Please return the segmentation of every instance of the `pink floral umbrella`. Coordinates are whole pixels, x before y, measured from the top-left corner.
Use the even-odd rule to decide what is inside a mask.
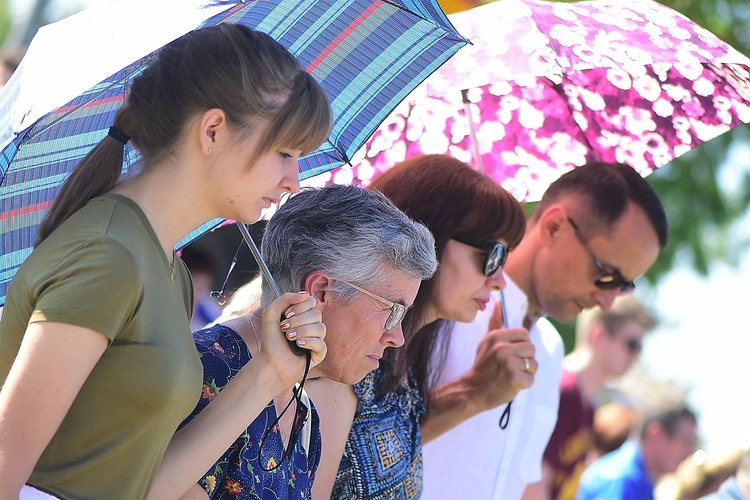
[[[353,168],[340,168],[315,181],[367,185],[373,176],[405,158],[424,153],[450,154],[486,172],[521,200],[537,201],[548,185],[562,173],[591,160],[628,162],[644,176],[676,157],[750,119],[750,60],[703,28],[673,10],[651,0],[601,0],[572,3],[547,2],[542,0],[503,0],[449,16],[457,30],[472,41],[413,92],[382,124],[355,158],[362,158]]]

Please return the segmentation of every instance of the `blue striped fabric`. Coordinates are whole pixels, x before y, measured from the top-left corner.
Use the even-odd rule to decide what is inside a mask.
[[[326,144],[300,160],[300,180],[345,165],[385,118],[414,88],[467,42],[452,26],[435,0],[284,0],[257,0],[241,4],[206,21],[205,26],[228,22],[245,24],[271,35],[290,50],[324,87],[333,108],[334,126]],[[35,238],[36,226],[67,173],[104,136],[125,93],[129,81],[142,70],[151,56],[147,56],[117,73],[37,122],[0,153],[0,223],[1,227],[0,306],[5,302],[5,291],[17,269],[30,252]],[[182,241],[182,247],[221,221],[211,221],[193,232]],[[136,154],[130,150],[124,174],[137,162]]]

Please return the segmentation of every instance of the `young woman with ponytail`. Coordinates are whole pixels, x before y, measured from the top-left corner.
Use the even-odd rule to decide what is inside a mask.
[[[202,389],[202,369],[188,325],[193,301],[188,270],[175,254],[175,246],[192,230],[215,217],[254,223],[262,210],[285,193],[299,191],[297,157],[318,147],[329,134],[332,111],[322,89],[286,50],[267,35],[236,25],[227,24],[191,32],[164,47],[151,65],[135,80],[106,137],[76,166],[40,225],[36,247],[10,285],[0,330],[0,498],[177,498],[187,491],[277,394],[290,388],[303,374],[306,358],[292,354],[285,332],[310,351],[313,367],[325,357],[324,330],[313,298],[306,294],[285,294],[266,307],[262,323],[263,351],[252,359],[206,410],[175,434],[176,429],[197,403]],[[138,173],[124,180],[120,178],[125,143],[137,149],[140,156]]]

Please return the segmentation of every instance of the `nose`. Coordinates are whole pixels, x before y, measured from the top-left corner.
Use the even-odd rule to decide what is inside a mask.
[[[298,160],[293,161],[295,162],[290,162],[290,166],[282,180],[281,185],[282,189],[289,192],[293,194],[300,191],[300,183],[299,179],[300,173],[300,169]]]
[[[404,345],[405,341],[401,324],[400,322],[399,324],[389,331],[386,331],[383,338],[388,346],[397,348]]]
[[[490,276],[486,277],[486,285],[488,289],[495,290],[504,290],[506,287],[506,282],[503,271],[502,269],[498,269],[495,273]]]
[[[609,311],[611,308],[615,300],[620,294],[619,289],[609,290],[604,290],[598,289],[594,296],[595,300],[599,306],[603,311]]]

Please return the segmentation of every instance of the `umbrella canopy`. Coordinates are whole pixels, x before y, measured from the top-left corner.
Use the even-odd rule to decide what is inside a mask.
[[[2,252],[0,267],[0,305],[4,302],[5,291],[16,270],[31,251],[38,223],[61,183],[79,160],[105,136],[132,78],[140,73],[159,48],[189,30],[225,22],[240,23],[269,34],[290,50],[324,88],[333,107],[334,125],[328,141],[319,149],[300,159],[301,180],[347,163],[381,122],[416,86],[466,43],[447,19],[435,0],[284,0],[227,1],[195,0],[115,0],[39,30],[17,72],[0,94],[0,213]],[[127,147],[128,157],[123,170],[126,176],[138,160],[135,152]],[[220,222],[212,221],[192,233],[183,241],[182,246]]]
[[[669,8],[649,0],[602,0],[572,3],[546,2],[542,0],[502,0],[449,16],[454,25],[473,41],[428,79],[385,120],[360,153],[363,158],[354,169],[342,169],[330,174],[332,182],[353,182],[366,185],[375,174],[408,157],[424,153],[450,154],[486,172],[521,200],[538,200],[551,182],[561,174],[590,160],[627,162],[644,175],[702,143],[750,119],[750,60],[703,28]]]

